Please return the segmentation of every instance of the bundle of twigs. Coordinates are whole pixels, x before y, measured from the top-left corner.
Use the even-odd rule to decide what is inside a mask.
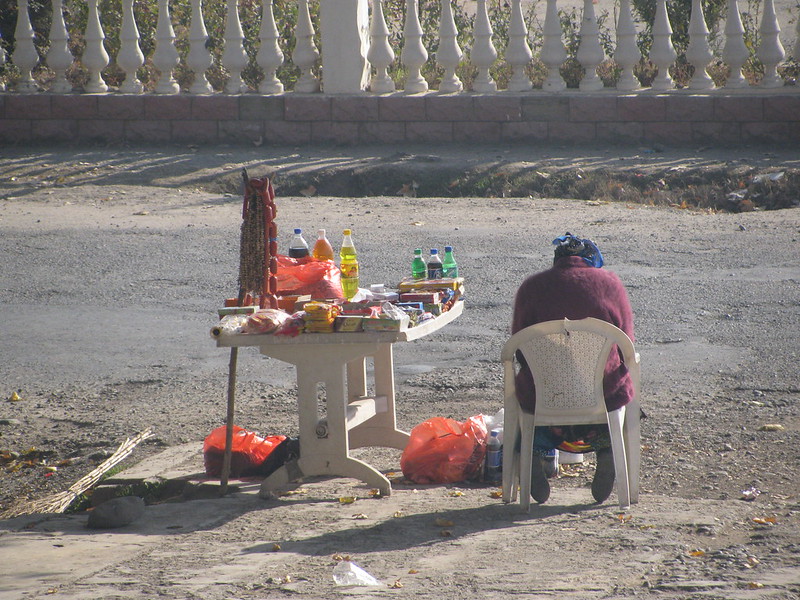
[[[132,438],[126,439],[111,456],[82,478],[76,482],[67,490],[47,498],[43,498],[29,503],[13,507],[4,514],[2,518],[9,518],[26,514],[45,513],[62,513],[81,495],[97,483],[103,475],[131,454],[136,446],[153,435],[152,430],[148,428]]]

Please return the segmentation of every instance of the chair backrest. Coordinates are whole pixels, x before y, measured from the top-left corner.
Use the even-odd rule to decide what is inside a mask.
[[[588,318],[574,321],[566,319],[545,322],[528,327],[518,332],[507,341],[500,356],[505,364],[506,394],[515,393],[513,360],[517,351],[522,353],[531,371],[536,389],[536,424],[558,424],[563,425],[606,422],[607,417],[603,389],[604,372],[609,353],[617,347],[622,351],[624,361],[628,366],[635,363],[635,353],[632,342],[624,332],[610,323],[594,318]]]

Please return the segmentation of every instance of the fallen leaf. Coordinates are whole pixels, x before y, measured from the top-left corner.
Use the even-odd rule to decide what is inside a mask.
[[[495,499],[502,498],[503,494],[502,489],[495,489],[497,490],[492,490],[489,495],[490,497]]]
[[[301,488],[297,488],[299,489],[292,490],[288,490],[282,494],[286,496],[306,494],[308,490]]]
[[[282,578],[282,582],[286,584],[291,583],[293,580],[291,575],[287,575]]]
[[[402,588],[403,586],[402,582],[398,579],[393,582],[393,583],[389,585],[389,588],[396,589]]]
[[[706,555],[706,552],[703,550],[697,550],[689,552],[689,556],[696,557],[701,557]]]
[[[405,516],[405,514],[401,511],[396,511],[393,513],[393,517],[396,518],[401,518]]]
[[[368,518],[368,516],[366,514],[362,513],[357,513],[353,515],[352,514],[352,518],[356,520],[364,520]]]
[[[11,402],[18,402],[23,400],[21,396],[15,391],[11,395],[8,400]]]
[[[381,495],[382,495],[380,490],[376,488],[369,490],[369,496],[374,498],[375,497],[381,497]]]
[[[339,497],[338,502],[341,504],[351,504],[355,502],[356,501],[356,497],[350,496],[341,496],[343,497]]]
[[[412,226],[416,226],[419,227],[424,225],[426,223],[418,221],[415,221],[411,223]]]
[[[271,550],[273,552],[277,552],[281,550],[281,548],[280,544],[274,543]]]
[[[748,588],[751,589],[760,589],[764,587],[764,584],[757,582],[749,582],[748,584]]]
[[[135,216],[144,216],[149,215],[149,211],[143,210],[141,211],[139,211],[132,214]]]
[[[441,527],[452,527],[454,524],[454,522],[450,520],[442,518],[437,518],[434,522],[436,526]]]
[[[785,429],[783,425],[779,424],[773,424],[765,424],[759,427],[759,431],[772,432],[782,431]]]
[[[333,560],[338,561],[336,562],[346,561],[350,561],[351,558],[350,555],[342,555],[338,553],[337,553],[332,556]]]
[[[755,523],[763,525],[773,525],[777,524],[777,519],[774,517],[755,517],[751,520]]]
[[[448,496],[453,497],[460,497],[464,495],[464,492],[459,490],[452,490],[448,492]]]
[[[416,569],[412,569],[414,568],[410,569],[409,568],[408,574],[417,574],[420,572]]]

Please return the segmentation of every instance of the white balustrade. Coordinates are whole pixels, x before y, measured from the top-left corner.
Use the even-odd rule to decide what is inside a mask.
[[[228,70],[229,78],[225,85],[225,92],[231,94],[245,93],[249,88],[242,78],[241,74],[249,61],[243,45],[244,37],[238,11],[238,0],[227,0],[227,11],[226,26],[224,32],[224,49],[221,63]]]
[[[318,92],[320,88],[318,79],[313,72],[313,68],[319,58],[319,53],[313,40],[314,30],[309,11],[308,0],[299,0],[298,9],[298,20],[295,30],[296,45],[291,59],[299,69],[301,73],[295,85],[295,91],[305,93]]]
[[[99,17],[98,0],[90,0],[87,24],[85,35],[86,46],[81,60],[88,71],[88,81],[85,88],[88,93],[102,93],[107,91],[108,87],[102,77],[102,70],[108,66],[110,59],[104,45],[105,35]]]
[[[493,30],[489,21],[486,0],[477,0],[477,8],[474,33],[474,40],[472,49],[470,53],[470,62],[477,67],[477,74],[473,82],[472,89],[476,92],[497,92],[497,85],[490,73],[490,69],[497,58],[497,52],[492,41]]]
[[[689,62],[694,68],[694,73],[689,83],[689,88],[695,90],[706,90],[714,88],[715,84],[707,71],[708,66],[713,56],[708,43],[709,33],[700,0],[692,0],[691,14],[688,31],[689,35],[689,43],[686,55]]]
[[[780,40],[780,29],[775,11],[774,0],[764,0],[762,20],[759,29],[761,37],[761,43],[757,50],[756,55],[763,64],[764,68],[764,76],[760,85],[765,88],[778,88],[784,85],[782,78],[777,74],[777,67],[785,57],[785,52]]]
[[[274,17],[273,6],[273,0],[262,0],[262,18],[259,32],[260,46],[256,56],[256,64],[264,70],[264,77],[259,85],[259,92],[263,94],[281,94],[285,88],[277,76],[277,71],[282,65],[284,61],[284,55],[279,46],[279,35]]]
[[[443,93],[454,93],[463,91],[463,83],[456,74],[456,70],[462,59],[463,53],[457,41],[457,31],[451,5],[451,0],[441,0],[441,12],[439,32],[439,45],[436,54],[436,61],[445,70],[438,90]]]
[[[596,91],[602,89],[604,85],[597,73],[597,68],[604,59],[605,55],[599,39],[599,29],[592,0],[584,0],[584,5],[580,31],[580,43],[576,58],[585,71],[584,75],[579,85],[579,89],[583,91]]]
[[[324,50],[322,57],[322,89],[326,94],[360,94],[366,91],[369,85],[370,71],[367,56],[369,45],[369,0],[335,0],[320,3],[320,21],[326,25],[321,28],[321,45]]]
[[[512,69],[512,73],[507,87],[508,91],[518,92],[531,90],[532,84],[526,70],[532,58],[532,52],[527,40],[528,32],[523,16],[521,6],[521,0],[512,0],[508,34],[509,40],[505,54],[505,59]]]
[[[15,31],[15,48],[12,54],[12,60],[20,72],[20,76],[16,86],[16,92],[37,92],[37,86],[33,78],[32,72],[39,61],[39,56],[34,44],[34,34],[29,15],[28,0],[18,0],[18,16]]]
[[[673,80],[669,72],[669,68],[675,61],[677,57],[671,38],[673,31],[667,13],[666,0],[658,0],[653,28],[653,39],[650,54],[650,60],[658,67],[658,72],[652,84],[652,89],[658,91],[666,91],[674,88]]]
[[[370,46],[367,56],[368,61],[375,69],[375,73],[370,82],[370,89],[373,93],[382,94],[394,92],[396,88],[395,83],[388,74],[388,69],[395,60],[395,55],[388,40],[389,36],[389,30],[384,17],[382,0],[373,0],[372,20],[370,26]]]
[[[419,20],[417,0],[406,0],[406,12],[404,26],[404,43],[401,53],[401,62],[408,70],[404,86],[405,93],[422,93],[428,90],[428,83],[421,74],[421,70],[428,59],[428,54],[422,42],[423,31]]]
[[[616,37],[617,43],[614,54],[614,60],[621,71],[616,87],[619,91],[633,91],[641,88],[640,82],[634,74],[634,69],[641,59],[641,53],[636,42],[637,34],[632,15],[630,0],[620,0],[620,11],[616,29]]]
[[[171,21],[168,0],[158,0],[158,14],[156,30],[156,43],[153,58],[153,64],[160,73],[160,77],[156,84],[155,92],[161,94],[177,94],[180,90],[179,86],[173,75],[173,71],[179,63],[179,55],[174,44],[175,36]]]
[[[557,92],[566,89],[566,84],[560,73],[560,68],[567,58],[567,52],[561,38],[561,27],[556,0],[547,0],[546,14],[543,29],[543,43],[540,58],[549,71],[543,85],[543,90]]]
[[[722,57],[730,70],[725,84],[725,88],[738,89],[747,87],[748,83],[743,74],[742,69],[749,57],[749,53],[744,41],[744,30],[739,9],[738,0],[728,0],[726,22],[724,31],[725,35],[725,43],[722,53]]]
[[[74,59],[68,48],[68,33],[64,19],[62,0],[52,0],[52,9],[51,25],[49,35],[50,47],[46,55],[46,65],[53,70],[55,75],[49,91],[54,93],[71,93],[72,85],[67,81],[66,73],[73,63]]]
[[[139,45],[140,35],[135,20],[133,6],[133,0],[123,0],[122,7],[122,26],[120,36],[120,48],[117,58],[117,63],[127,75],[119,88],[120,92],[137,94],[143,92],[143,86],[137,75],[137,71],[144,63],[144,56]]]
[[[800,61],[800,18],[796,18],[795,35],[795,42],[793,50],[793,58],[798,61]]]
[[[202,0],[191,0],[191,21],[189,33],[189,51],[186,61],[187,67],[194,73],[194,80],[188,89],[192,94],[207,94],[213,91],[206,75],[207,70],[214,63],[210,52],[206,46],[208,35],[202,11]]]
[[[7,60],[5,50],[0,43],[0,67],[6,64]],[[0,80],[0,92],[6,91],[6,86],[3,80]],[[2,36],[0,36],[0,41],[2,40]]]

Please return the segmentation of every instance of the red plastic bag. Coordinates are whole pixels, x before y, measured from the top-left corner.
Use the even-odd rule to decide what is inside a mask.
[[[275,435],[262,438],[253,433],[234,425],[233,433],[230,476],[235,477],[254,475],[259,475],[261,466],[277,446],[287,438],[283,435]],[[226,436],[226,426],[221,426],[212,431],[204,440],[204,463],[206,474],[210,477],[217,477],[221,475],[224,455]]]
[[[282,255],[277,255],[277,294],[281,296],[300,295],[306,295],[310,294],[313,299],[324,299],[343,298],[340,269],[330,260],[319,260],[312,257],[294,258]]]
[[[434,417],[416,426],[411,432],[410,439],[401,457],[401,468],[405,477],[414,482],[423,484],[438,483],[451,483],[466,480],[478,474],[486,451],[487,429],[482,415],[476,415],[461,423],[449,418]]]

